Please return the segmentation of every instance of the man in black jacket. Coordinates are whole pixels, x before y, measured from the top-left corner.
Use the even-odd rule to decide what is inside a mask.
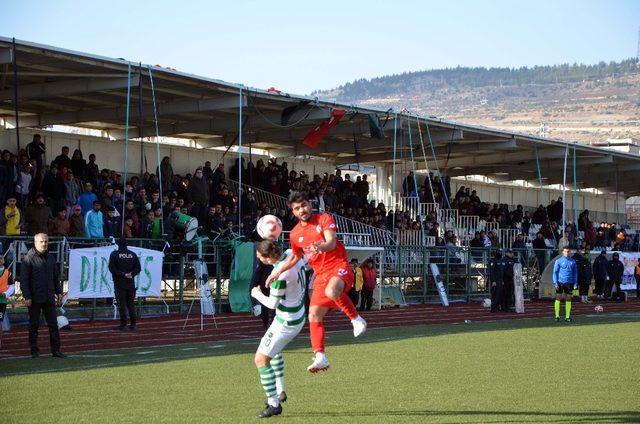
[[[593,264],[593,274],[595,282],[595,293],[597,299],[603,299],[604,287],[607,280],[608,274],[608,260],[606,256],[606,251],[602,250],[599,256],[595,260]]]
[[[120,324],[115,330],[125,331],[127,322],[127,311],[128,311],[130,322],[130,331],[136,331],[136,321],[134,299],[135,299],[136,289],[134,282],[134,278],[140,273],[141,269],[140,261],[137,255],[132,251],[127,248],[126,239],[122,238],[118,242],[118,249],[112,252],[109,259],[109,271],[111,272],[114,285],[114,290],[119,309]]]
[[[504,296],[503,290],[502,261],[502,256],[500,252],[496,251],[494,256],[489,263],[489,275],[488,275],[491,286],[491,312],[495,313],[501,310]]]
[[[60,303],[62,296],[62,285],[59,278],[59,269],[54,255],[48,253],[48,236],[43,233],[39,233],[34,236],[35,246],[28,251],[21,264],[20,285],[29,313],[29,341],[32,358],[36,358],[40,355],[37,343],[38,328],[40,323],[41,312],[43,312],[48,326],[52,356],[60,358],[67,357],[60,350],[60,338],[56,315],[56,300]]]
[[[624,272],[624,267],[623,263],[619,259],[619,253],[613,253],[612,259],[608,263],[607,267],[607,271],[609,278],[606,285],[605,294],[606,297],[611,300],[614,300],[613,291],[613,285],[616,289],[615,298],[618,301],[624,300],[624,296],[621,289],[621,285]]]
[[[515,264],[514,253],[512,249],[507,249],[504,257],[501,262],[503,286],[503,295],[502,312],[511,312],[511,308],[514,303],[514,292],[515,288],[514,277],[514,266]]]
[[[589,257],[589,248],[586,246],[584,256],[579,249],[573,258],[576,262],[578,277],[579,295],[582,303],[590,303],[588,296],[589,289],[593,275],[592,266]]]

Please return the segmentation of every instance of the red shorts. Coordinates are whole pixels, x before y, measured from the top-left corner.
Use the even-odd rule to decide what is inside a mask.
[[[347,262],[322,272],[315,275],[313,282],[313,290],[309,305],[321,306],[333,309],[338,307],[333,300],[326,296],[325,289],[331,278],[336,277],[340,278],[344,283],[344,288],[343,293],[349,292],[353,286],[355,278],[352,269]]]

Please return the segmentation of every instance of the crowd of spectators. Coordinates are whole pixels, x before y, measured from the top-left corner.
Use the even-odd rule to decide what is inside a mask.
[[[424,230],[425,234],[434,237],[436,246],[459,245],[458,235],[439,222],[435,210],[421,217],[407,210],[388,210],[383,203],[369,199],[370,187],[366,174],[355,177],[338,169],[335,174],[309,175],[303,171],[289,169],[287,162],[278,163],[276,159],[248,161],[236,159],[229,172],[221,162],[213,169],[209,161],[195,168],[194,173],[182,175],[174,173],[170,158],[164,157],[155,173],[145,172],[142,176],[134,175],[125,181],[117,171],[99,167],[95,154],[90,154],[87,161],[79,148],[71,155],[66,145],[49,165],[44,162],[46,147],[37,133],[31,142],[16,155],[7,150],[3,151],[0,163],[0,204],[5,205],[4,213],[0,214],[0,234],[11,235],[46,233],[52,236],[152,238],[174,237],[173,212],[196,217],[205,234],[211,238],[226,237],[234,233],[251,234],[259,217],[268,214],[277,215],[283,223],[284,230],[289,230],[297,223],[291,211],[258,201],[252,187],[285,197],[293,190],[307,191],[314,210],[333,213],[384,230]],[[510,210],[508,205],[484,202],[471,187],[460,186],[452,195],[450,177],[440,178],[431,173],[420,183],[412,171],[402,181],[403,196],[416,197],[420,203],[436,203],[440,209],[456,209],[459,216],[476,216],[488,223],[496,223],[499,228],[517,229],[520,235],[512,247],[524,246],[530,239],[534,248],[555,249],[567,245],[571,247],[612,248],[619,250],[638,250],[638,238],[613,224],[602,223],[597,227],[589,218],[589,210],[580,214],[577,227],[570,223],[562,230],[563,201],[560,197],[545,207],[541,205],[531,213],[519,205]],[[471,247],[502,247],[494,231],[478,231],[469,242]],[[228,179],[244,182],[239,196],[231,188]]]

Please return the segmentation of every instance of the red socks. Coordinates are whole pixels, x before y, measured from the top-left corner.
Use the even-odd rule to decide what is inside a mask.
[[[357,310],[353,303],[345,291],[344,290],[339,299],[335,301],[335,302],[347,317],[351,320],[356,319],[359,315]]]
[[[312,348],[314,352],[325,352],[325,330],[324,326],[322,322],[309,322],[310,334]]]

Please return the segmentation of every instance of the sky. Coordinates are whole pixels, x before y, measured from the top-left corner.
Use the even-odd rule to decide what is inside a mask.
[[[226,0],[136,1],[2,0],[0,15],[0,35],[82,52],[175,68],[180,71],[264,89],[272,87],[294,94],[310,94],[313,90],[332,88],[354,80],[405,72],[458,66],[513,67],[580,62],[585,64],[636,57],[640,21],[640,0],[575,0],[417,1],[405,0],[383,1],[277,1]]]

